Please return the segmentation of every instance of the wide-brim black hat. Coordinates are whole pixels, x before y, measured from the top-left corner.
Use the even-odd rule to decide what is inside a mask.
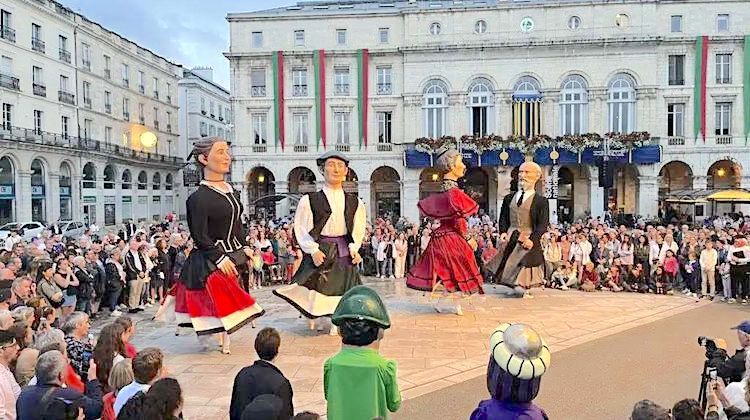
[[[347,157],[340,152],[336,151],[328,151],[316,159],[316,163],[319,167],[323,166],[328,159],[337,159],[342,161],[348,166],[350,161]]]

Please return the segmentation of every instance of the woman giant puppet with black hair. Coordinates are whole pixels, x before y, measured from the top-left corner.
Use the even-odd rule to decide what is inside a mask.
[[[245,236],[241,216],[243,209],[236,192],[224,179],[230,171],[232,159],[228,143],[224,139],[212,137],[197,140],[190,155],[203,170],[203,178],[198,189],[187,198],[187,216],[190,233],[195,245],[195,250],[191,252],[183,267],[179,278],[155,318],[162,320],[176,319],[180,326],[192,325],[198,335],[220,334],[222,353],[229,354],[229,335],[265,312],[256,302],[254,298],[240,288],[237,280],[238,268],[244,266],[252,251],[249,247],[243,245]]]

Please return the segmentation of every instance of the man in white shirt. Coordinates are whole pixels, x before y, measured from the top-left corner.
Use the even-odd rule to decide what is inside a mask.
[[[166,370],[163,364],[164,355],[158,348],[146,348],[137,353],[132,362],[134,381],[122,388],[118,393],[113,407],[116,415],[118,415],[127,402],[139,392],[147,393],[153,383],[166,376]]]
[[[349,170],[349,160],[341,153],[332,151],[326,153],[317,159],[318,166],[326,181],[322,190],[304,195],[295,210],[294,232],[300,247],[304,254],[301,265],[295,274],[292,285],[277,288],[273,293],[285,300],[310,319],[332,315],[342,295],[351,288],[362,283],[356,266],[362,261],[358,251],[365,236],[366,224],[366,212],[364,204],[355,194],[347,193],[343,190],[343,185]],[[337,335],[337,329],[332,324],[330,334]],[[315,328],[312,321],[311,328]]]
[[[8,331],[0,330],[0,419],[9,420],[16,420],[16,401],[21,392],[21,388],[17,383],[12,372],[10,371],[9,367],[18,357],[19,347],[15,340],[14,335]]]
[[[699,259],[701,270],[701,296],[706,296],[707,292],[707,284],[708,286],[708,295],[709,299],[712,299],[715,293],[715,278],[716,266],[718,262],[718,253],[713,247],[713,243],[710,239],[705,242],[705,248],[701,251]]]

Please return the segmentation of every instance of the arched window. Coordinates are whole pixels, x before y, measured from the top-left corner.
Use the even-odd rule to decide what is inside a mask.
[[[155,190],[160,190],[161,188],[161,176],[158,172],[153,175],[152,182],[152,189]]]
[[[609,132],[628,133],[635,131],[635,106],[636,102],[635,81],[631,76],[622,73],[616,75],[609,84],[608,94],[609,112]]]
[[[476,78],[469,87],[468,100],[471,134],[477,136],[485,136],[494,130],[494,111],[493,88],[491,82],[484,78]]]
[[[570,75],[563,83],[561,90],[560,106],[561,124],[561,131],[563,135],[570,135],[586,133],[588,116],[587,113],[588,97],[587,90],[587,84],[584,78],[579,75]]]
[[[113,166],[111,165],[107,165],[104,170],[104,189],[114,189],[115,187],[115,171]]]
[[[521,96],[541,96],[541,91],[540,84],[538,80],[531,76],[522,76],[516,83],[514,87],[514,96],[518,97]]]
[[[132,177],[130,170],[126,169],[123,171],[122,178],[122,189],[131,189]]]
[[[541,133],[541,109],[542,111],[541,102],[543,100],[540,83],[537,79],[531,76],[523,76],[518,79],[514,86],[512,115],[513,127],[513,134],[531,138]]]
[[[141,171],[138,176],[138,190],[146,190],[147,188],[147,175],[145,171]]]
[[[87,162],[83,169],[83,188],[96,188],[96,169],[93,163]]]
[[[423,94],[424,136],[431,138],[437,138],[445,135],[446,131],[447,95],[448,89],[444,82],[437,80],[431,80],[424,89]]]

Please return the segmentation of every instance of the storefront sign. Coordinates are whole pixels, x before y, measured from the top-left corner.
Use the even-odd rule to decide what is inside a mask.
[[[116,200],[117,199],[113,196],[105,196],[104,199],[104,204],[115,204]]]
[[[83,196],[83,203],[86,204],[95,204],[96,202],[96,196]]]
[[[44,186],[42,185],[32,185],[31,187],[32,197],[37,198],[44,198]]]
[[[0,198],[13,198],[15,197],[14,190],[14,185],[0,185]]]
[[[122,202],[125,203],[131,203],[132,201],[132,197],[130,196],[123,196],[122,198]]]
[[[159,196],[153,196],[152,201],[154,203],[160,203],[161,201],[161,197]]]
[[[59,193],[61,197],[70,197],[71,195],[71,187],[67,186],[60,186],[59,189],[60,193]]]

